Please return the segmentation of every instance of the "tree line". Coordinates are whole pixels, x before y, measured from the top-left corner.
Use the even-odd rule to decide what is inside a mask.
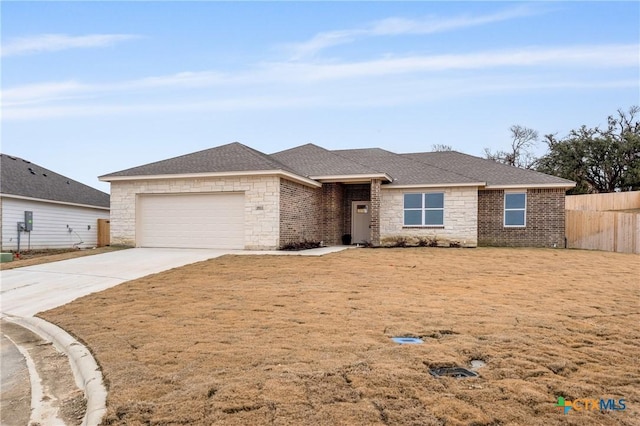
[[[555,134],[548,134],[542,139],[547,146],[547,153],[540,157],[533,156],[532,150],[539,142],[538,131],[517,124],[510,128],[511,136],[511,145],[509,149],[495,151],[485,148],[484,153],[485,158],[508,165],[538,171],[574,181],[578,184],[568,193],[577,194],[640,190],[640,107],[632,106],[626,111],[619,109],[617,113],[608,117],[606,127],[588,127],[584,125],[577,129],[571,130],[567,136],[560,138]]]

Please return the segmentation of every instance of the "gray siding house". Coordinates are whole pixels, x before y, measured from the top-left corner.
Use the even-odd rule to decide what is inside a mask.
[[[51,171],[29,161],[21,158],[0,153],[0,244],[3,251],[16,250],[18,246],[18,235],[21,239],[21,249],[44,249],[77,247],[82,248],[97,246],[97,219],[109,219],[109,195],[103,192]],[[18,222],[25,223],[25,212],[31,212],[33,219],[31,232],[19,231]]]
[[[437,240],[441,245],[452,244],[469,247],[480,245],[560,247],[564,245],[564,198],[566,190],[574,186],[574,182],[532,171],[515,168],[457,152],[399,154],[377,148],[340,150],[328,150],[311,143],[272,154],[263,153],[238,143],[226,145],[101,176],[100,180],[111,183],[111,243],[144,247],[172,247],[250,249],[278,249],[289,243],[305,240],[323,242],[327,245],[340,245],[347,234],[353,244],[392,245],[400,238]]]

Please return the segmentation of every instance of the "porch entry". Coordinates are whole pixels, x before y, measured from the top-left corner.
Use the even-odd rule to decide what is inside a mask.
[[[352,243],[356,244],[365,242],[370,243],[371,241],[371,227],[370,223],[371,219],[371,209],[370,201],[352,201],[351,212],[351,223],[352,227],[351,231],[352,237]]]

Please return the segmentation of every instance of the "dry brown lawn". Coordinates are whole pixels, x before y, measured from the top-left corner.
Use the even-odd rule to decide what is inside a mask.
[[[640,288],[639,284],[640,256],[586,251],[539,249],[455,249],[415,248],[409,249],[354,249],[318,258],[291,256],[227,256],[132,281],[45,313],[43,317],[72,332],[91,348],[103,370],[109,390],[106,424],[361,425],[547,425],[551,424],[640,425]],[[625,411],[572,411],[565,415],[555,405],[557,397],[626,400]],[[428,373],[431,366],[468,366],[474,358],[487,362],[474,379],[436,378]],[[392,342],[392,336],[413,336],[425,339],[422,345],[400,345]]]

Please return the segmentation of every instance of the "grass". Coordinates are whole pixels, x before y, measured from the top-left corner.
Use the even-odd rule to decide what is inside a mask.
[[[103,370],[109,391],[105,424],[133,425],[142,424],[277,424],[501,425],[516,424],[634,425],[640,423],[640,374],[637,357],[640,352],[639,256],[587,251],[539,249],[468,249],[401,248],[350,250],[318,258],[281,256],[228,256],[146,277],[83,298],[41,315],[71,332],[89,346]],[[625,399],[627,410],[613,412],[571,412],[565,416],[555,404],[558,395],[566,398]],[[437,366],[468,366],[473,359],[486,361],[477,378],[461,380],[431,377],[428,369]],[[422,337],[422,345],[397,345],[390,340],[394,336]]]

